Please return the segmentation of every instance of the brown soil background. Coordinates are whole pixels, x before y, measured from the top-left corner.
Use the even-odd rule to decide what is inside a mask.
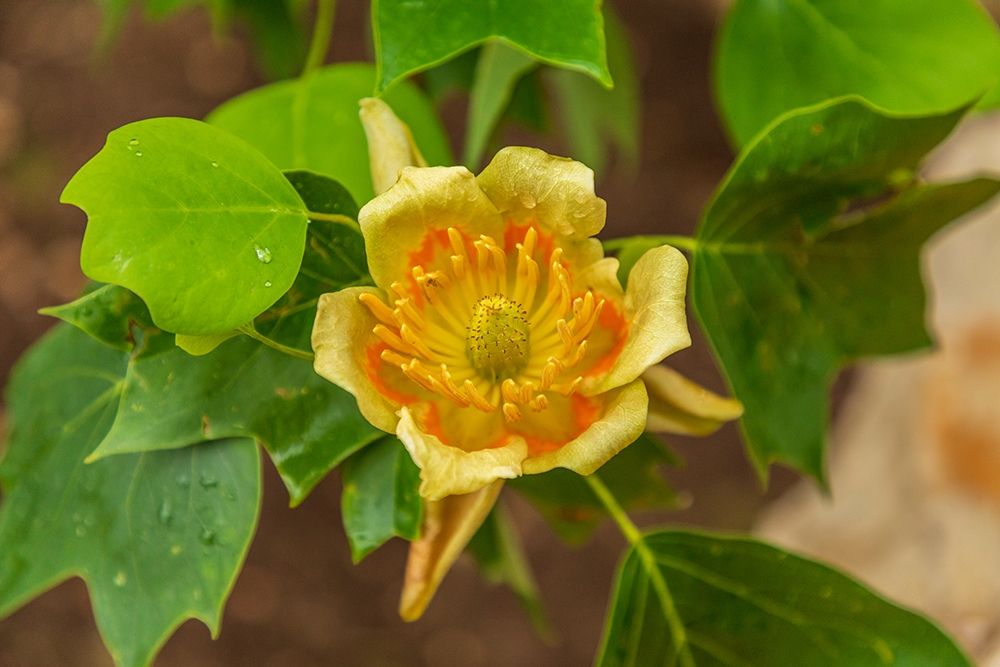
[[[161,652],[157,665],[533,666],[589,665],[598,643],[615,565],[623,550],[623,540],[607,524],[581,549],[562,545],[527,504],[508,497],[559,639],[551,646],[538,640],[510,591],[483,583],[471,562],[463,560],[453,570],[422,622],[404,625],[395,613],[406,545],[394,541],[356,567],[351,565],[339,513],[339,482],[334,474],[297,510],[289,510],[280,480],[268,469],[262,520],[245,568],[226,609],[221,637],[213,642],[201,624],[187,622]],[[83,284],[77,258],[85,219],[79,210],[57,204],[60,191],[74,171],[103,145],[105,135],[119,125],[142,118],[169,115],[201,117],[227,98],[263,83],[244,39],[218,39],[204,13],[192,10],[162,24],[149,24],[132,15],[106,61],[96,62],[93,53],[101,17],[93,0],[0,0],[0,375],[4,380],[19,355],[54,322],[34,313],[40,307],[73,299]],[[598,185],[609,204],[608,233],[689,233],[732,158],[710,100],[709,77],[711,42],[720,13],[716,1],[631,0],[617,3],[634,41],[643,94],[641,166],[637,173],[613,168]],[[646,523],[678,523],[744,530],[765,501],[732,426],[706,440],[672,440],[688,465],[665,473],[691,500],[685,511],[644,518]],[[83,583],[75,580],[59,586],[0,623],[0,667],[112,664],[97,635]],[[367,60],[367,2],[339,2],[331,61]],[[674,366],[717,389],[722,388],[705,342],[696,334],[695,346],[674,358]],[[794,477],[782,471],[774,471],[769,498]],[[550,139],[536,142],[559,151]]]

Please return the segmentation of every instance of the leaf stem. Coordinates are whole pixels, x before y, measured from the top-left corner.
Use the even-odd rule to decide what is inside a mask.
[[[619,503],[611,491],[595,473],[584,477],[594,494],[604,506],[638,556],[661,602],[661,607],[668,624],[673,642],[676,647],[680,663],[685,667],[694,667],[694,662],[690,650],[686,631],[666,582],[658,566],[654,555],[644,540],[642,533]]]
[[[311,211],[307,211],[307,215],[310,219],[315,220],[338,223],[345,225],[360,233],[360,227],[357,221],[348,216],[340,214],[334,214]]]
[[[303,70],[302,76],[306,76],[318,67],[322,65],[328,51],[335,17],[335,0],[317,0],[317,8],[312,37]]]
[[[606,240],[603,243],[605,249],[613,252],[622,250],[630,243],[637,239],[656,242],[663,244],[667,244],[688,252],[694,252],[699,245],[698,239],[689,236],[677,235],[658,235],[650,236],[624,237]]]
[[[239,331],[245,335],[271,348],[288,355],[296,358],[306,360],[310,362],[314,360],[314,355],[310,352],[308,352],[287,346],[264,335],[257,331],[251,322],[243,326],[239,327]]]

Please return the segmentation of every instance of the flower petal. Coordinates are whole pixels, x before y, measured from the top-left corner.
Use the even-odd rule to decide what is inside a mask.
[[[507,220],[519,225],[535,224],[564,237],[582,239],[595,235],[604,227],[606,216],[606,202],[595,195],[593,171],[581,163],[565,158],[550,155],[539,149],[526,147],[508,147],[500,150],[477,178],[479,184]]]
[[[435,501],[426,501],[421,536],[411,543],[407,563],[399,610],[400,616],[407,621],[414,621],[420,618],[439,586],[445,575],[486,518],[495,503],[503,485],[503,480],[497,480],[488,486],[470,494],[451,496]]]
[[[359,222],[364,236],[369,268],[375,284],[387,289],[395,280],[409,280],[411,268],[417,265],[427,265],[437,250],[450,254],[446,229],[454,226],[473,240],[483,233],[497,239],[504,238],[501,218],[495,207],[477,185],[474,176],[464,167],[405,167],[395,185],[366,204],[359,213]]]
[[[557,467],[563,467],[585,475],[592,473],[640,436],[644,430],[648,401],[645,386],[641,380],[636,380],[621,388],[595,398],[604,402],[603,415],[576,438],[560,448],[526,459],[523,464],[523,473],[528,474],[542,473]]]
[[[404,406],[400,411],[396,433],[421,471],[420,495],[428,500],[439,500],[451,495],[467,494],[482,489],[497,480],[514,478],[522,475],[521,464],[527,455],[527,445],[522,437],[511,436],[498,446],[472,451],[468,451],[444,444],[437,436],[421,429],[411,410]]]
[[[650,431],[702,436],[712,434],[726,422],[739,418],[743,412],[743,406],[739,401],[721,396],[701,386],[668,367],[659,365],[648,368],[641,376],[646,385],[650,401],[646,429]]]
[[[394,184],[403,168],[409,166],[427,167],[427,164],[416,145],[408,126],[400,120],[385,101],[374,98],[365,98],[360,101],[360,118],[366,135],[373,186],[375,194],[381,194]]]
[[[633,381],[646,369],[660,362],[669,355],[690,345],[691,341],[686,322],[685,307],[685,292],[688,266],[685,259],[679,251],[669,246],[661,246],[647,251],[634,266],[630,274],[623,304],[628,330],[627,338],[621,348],[610,351],[615,356],[606,373],[589,378],[583,387],[587,394],[594,395]]]
[[[372,332],[377,320],[358,299],[361,294],[371,293],[381,298],[380,290],[368,287],[356,287],[325,294],[319,298],[316,318],[312,333],[312,346],[315,354],[314,367],[316,373],[354,395],[363,416],[376,427],[391,433],[395,431],[398,420],[396,412],[399,407],[378,391],[372,379],[378,368],[372,369],[368,358],[368,348],[377,342]]]

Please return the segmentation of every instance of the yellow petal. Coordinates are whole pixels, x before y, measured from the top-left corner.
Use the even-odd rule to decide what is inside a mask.
[[[739,418],[743,412],[743,406],[739,401],[721,396],[701,386],[668,367],[657,365],[646,370],[642,377],[649,395],[649,410],[646,429],[655,432],[666,432],[685,435],[707,435],[713,433],[726,422]]]
[[[688,263],[679,251],[669,246],[662,246],[647,251],[634,266],[630,274],[623,302],[628,329],[628,336],[606,374],[590,378],[584,385],[584,391],[589,395],[597,394],[633,381],[649,367],[659,363],[669,355],[690,345],[691,341],[686,322],[685,307],[685,293]]]
[[[367,308],[359,302],[358,297],[364,293],[372,293],[382,298],[379,290],[367,287],[346,288],[338,292],[323,294],[318,301],[316,320],[312,332],[312,346],[315,354],[314,367],[316,373],[354,395],[363,416],[376,427],[391,433],[395,431],[398,420],[396,413],[398,407],[377,391],[370,377],[371,372],[367,367],[369,363],[366,357],[368,344],[374,337],[372,333],[376,320]]]
[[[441,500],[425,502],[424,516],[421,537],[411,543],[407,563],[399,610],[400,616],[407,621],[414,621],[420,618],[436,591],[445,575],[488,515],[501,491],[503,482],[499,480],[488,486],[470,494],[447,497]]]
[[[394,280],[409,280],[411,268],[419,264],[429,268],[428,263],[433,262],[436,254],[451,255],[446,231],[448,227],[455,227],[473,239],[484,233],[496,239],[503,239],[502,221],[495,207],[477,185],[474,177],[465,167],[434,167],[426,168],[406,167],[393,187],[364,205],[359,214],[359,222],[364,236],[370,272],[377,286],[388,288]]]
[[[524,474],[542,473],[557,467],[563,467],[585,475],[592,473],[640,436],[645,428],[648,401],[645,386],[640,379],[597,398],[605,402],[604,414],[594,422],[578,437],[558,449],[529,458],[523,462]]]
[[[521,464],[527,455],[527,445],[523,438],[511,436],[502,445],[473,451],[467,451],[444,444],[437,436],[421,430],[410,409],[402,407],[396,433],[421,471],[420,495],[428,500],[439,500],[447,496],[466,494],[482,489],[499,479],[509,479],[522,475]]]
[[[365,98],[360,101],[360,110],[359,114],[367,139],[372,181],[375,194],[381,194],[395,183],[402,169],[409,166],[424,167],[428,165],[416,145],[408,126],[399,119],[384,101],[373,98]]]
[[[582,239],[595,235],[604,227],[606,216],[606,202],[595,195],[593,171],[581,163],[565,158],[552,156],[539,149],[526,147],[508,147],[499,151],[490,163],[477,178],[479,184],[507,220],[519,225],[533,224],[567,238]]]

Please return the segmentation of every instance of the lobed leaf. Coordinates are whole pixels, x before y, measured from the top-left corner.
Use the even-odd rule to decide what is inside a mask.
[[[78,206],[89,215],[81,253],[81,266],[90,279],[124,286],[143,298],[158,328],[177,333],[204,335],[227,331],[246,323],[269,307],[292,285],[300,265],[307,227],[306,211],[295,190],[267,159],[244,141],[199,121],[179,118],[157,118],[130,124],[111,132],[103,149],[77,172],[64,190],[61,201]]]
[[[101,637],[119,666],[147,665],[175,628],[188,618],[200,619],[217,634],[224,605],[245,557],[258,520],[261,491],[259,452],[247,439],[226,440],[173,451],[127,455],[88,465],[82,461],[111,425],[129,356],[65,325],[58,327],[38,344],[19,363],[8,389],[11,429],[8,452],[0,465],[0,477],[5,493],[0,510],[0,616],[6,616],[37,595],[73,575],[86,580]]]
[[[373,0],[372,18],[377,68],[377,92],[384,91],[401,78],[432,67],[488,40],[502,40],[544,63],[585,72],[609,88],[613,84],[606,62],[604,35],[600,4],[589,0],[565,0],[561,2],[541,3],[524,0],[495,0],[490,3],[471,3],[459,0]]]
[[[889,664],[901,667],[923,667],[927,665],[971,666],[967,657],[939,628],[923,617],[890,603],[854,580],[826,566],[751,539],[671,530],[648,533],[643,536],[651,560],[645,561],[636,549],[630,550],[616,577],[602,643],[595,664],[604,667],[676,664],[688,667],[731,665],[735,667],[783,667],[787,665],[808,665],[812,667],[881,667]],[[667,588],[673,602],[673,613],[668,612],[657,588]],[[674,615],[684,639],[676,642],[667,618]]]
[[[953,109],[1000,83],[1000,35],[992,18],[976,0],[909,0],[869,0],[865,2],[836,0],[738,0],[732,7],[719,34],[714,72],[716,100],[736,145],[745,145],[768,123],[786,111],[835,97],[856,94],[889,111],[916,115],[937,113]]]
[[[368,163],[367,142],[358,116],[359,100],[370,95],[374,81],[374,69],[366,63],[336,65],[317,70],[305,77],[261,87],[230,100],[208,115],[207,122],[241,137],[259,150],[282,170],[308,170],[336,179],[346,187],[356,201],[366,203],[373,195]],[[402,120],[408,124],[421,151],[431,165],[453,164],[443,129],[432,106],[414,86],[404,82],[383,96]]]
[[[351,456],[345,463],[342,470],[343,488],[341,506],[343,523],[350,545],[353,560],[356,564],[395,535],[411,541],[419,537],[423,512],[423,503],[418,493],[419,471],[400,441],[389,435]]]
[[[692,297],[696,314],[715,351],[733,393],[745,406],[742,428],[752,460],[764,478],[770,462],[785,462],[823,481],[829,388],[841,366],[860,357],[899,353],[926,346],[931,342],[924,328],[925,297],[920,275],[919,254],[925,240],[945,225],[994,196],[1000,188],[998,181],[983,179],[943,185],[920,185],[910,180],[919,159],[949,133],[966,110],[921,117],[894,116],[859,99],[847,98],[786,114],[744,150],[715,195],[700,224],[692,262]]]

